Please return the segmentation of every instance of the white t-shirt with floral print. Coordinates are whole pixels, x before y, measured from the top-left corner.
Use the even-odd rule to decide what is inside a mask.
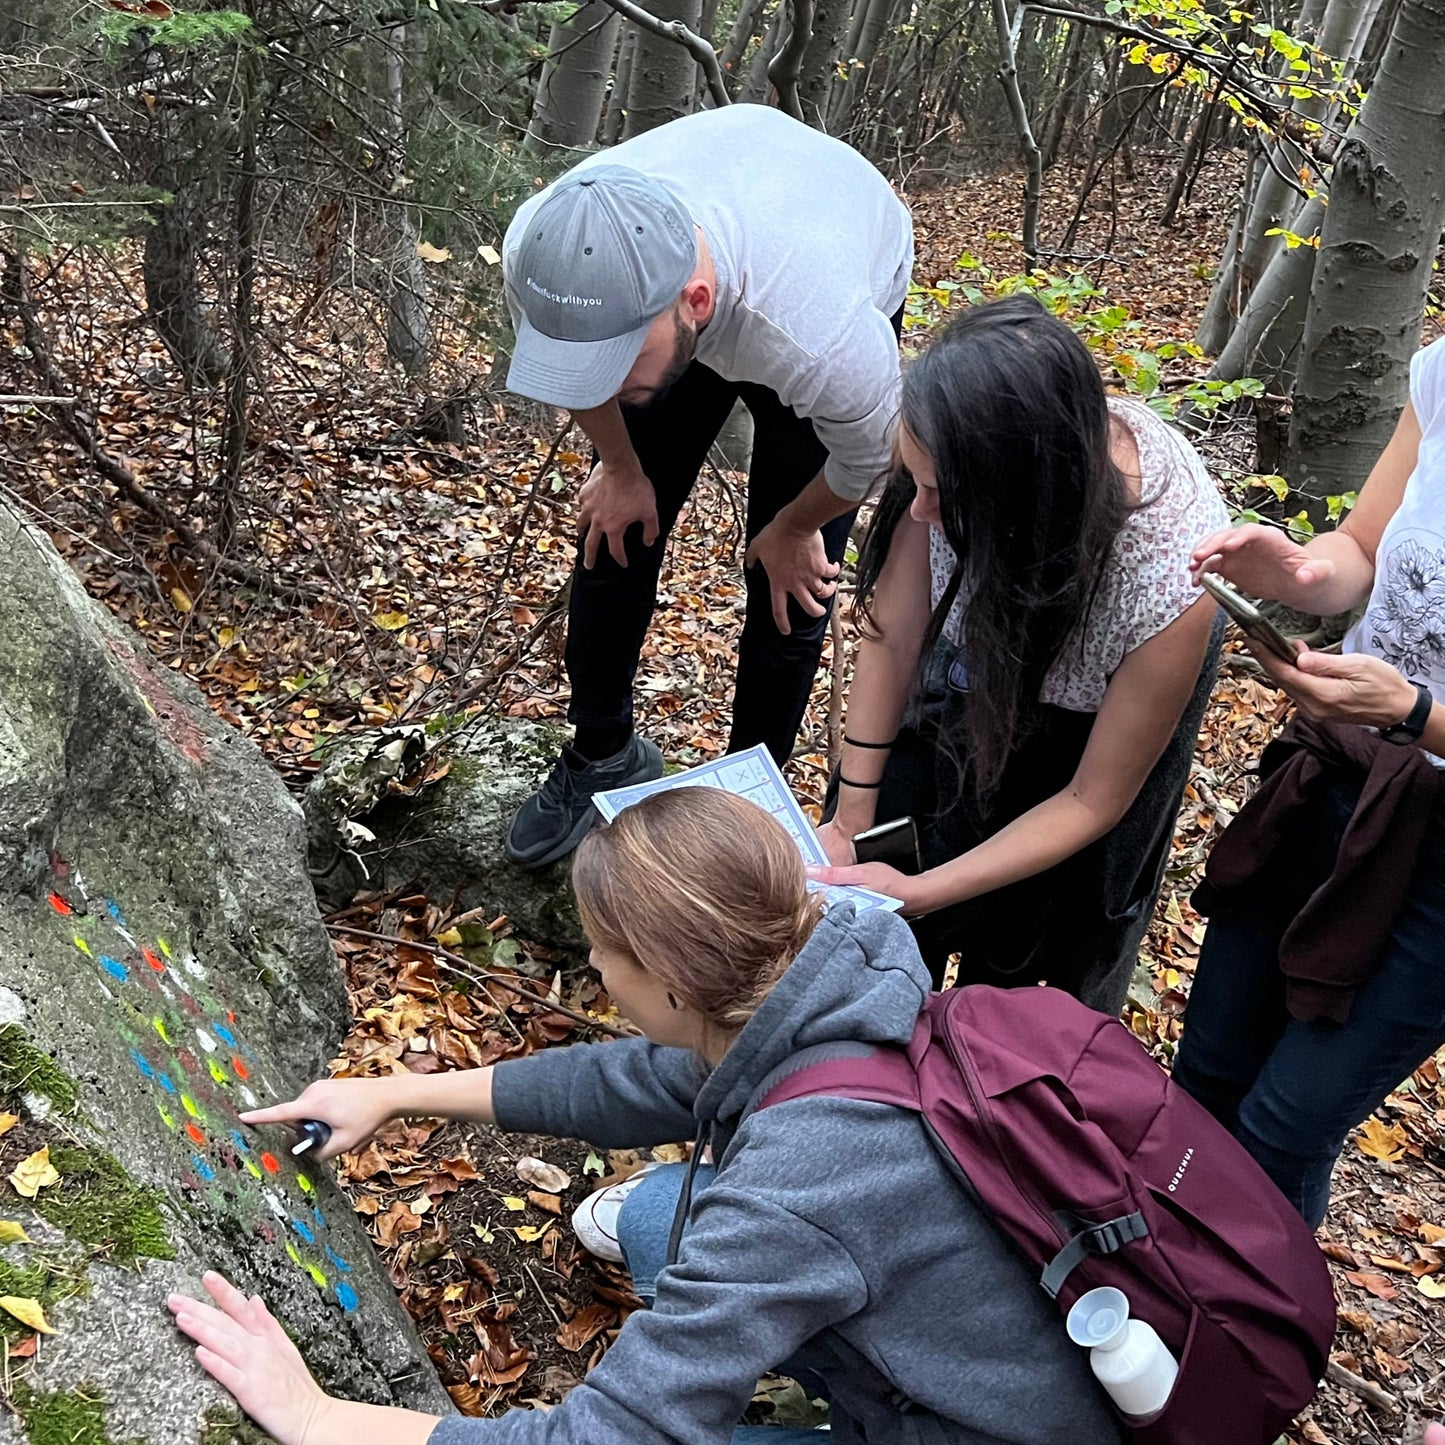
[[[1365,612],[1344,639],[1343,652],[1380,656],[1410,680],[1428,686],[1436,700],[1445,701],[1445,342],[1442,338],[1415,354],[1410,368],[1410,395],[1422,432],[1416,467],[1407,481],[1401,504],[1384,530],[1376,554],[1376,576]],[[1445,759],[1427,754],[1436,765],[1445,766]]]
[[[1072,711],[1097,713],[1109,681],[1124,657],[1179,617],[1200,595],[1190,580],[1188,563],[1196,542],[1230,523],[1217,487],[1194,448],[1145,404],[1113,395],[1107,400],[1111,416],[1128,426],[1138,449],[1141,476],[1140,505],[1130,512],[1112,548],[1109,566],[1090,614],[1082,645],[1076,636],[1064,650],[1045,680],[1040,700]],[[940,528],[930,527],[931,596],[936,609],[946,591],[958,559]],[[942,633],[956,645],[961,638],[965,586],[961,586]]]

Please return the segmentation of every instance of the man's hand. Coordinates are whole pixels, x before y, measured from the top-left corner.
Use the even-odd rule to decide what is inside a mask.
[[[792,596],[809,616],[820,617],[826,614],[825,602],[835,594],[840,565],[828,561],[821,532],[817,530],[800,531],[789,526],[778,516],[761,530],[748,548],[745,559],[745,566],[762,565],[768,579],[774,620],[779,632],[789,635],[788,600]]]
[[[197,1343],[196,1361],[232,1395],[243,1410],[282,1445],[306,1445],[325,1436],[324,1419],[334,1404],[312,1377],[298,1350],[259,1298],[246,1298],[218,1273],[208,1272],[202,1280],[216,1307],[173,1293],[167,1302],[179,1329]]]
[[[656,542],[660,531],[654,487],[639,466],[632,469],[610,468],[599,461],[579,492],[579,526],[584,545],[583,564],[590,571],[595,565],[604,538],[618,566],[626,567],[625,535],[629,527],[640,522],[643,527],[643,544],[650,547]]]
[[[1251,653],[1279,687],[1288,692],[1304,715],[1316,722],[1333,721],[1388,729],[1404,720],[1418,700],[1416,690],[1397,670],[1379,658],[1361,654],[1335,655],[1300,648],[1295,666],[1284,663],[1263,647],[1250,646]]]

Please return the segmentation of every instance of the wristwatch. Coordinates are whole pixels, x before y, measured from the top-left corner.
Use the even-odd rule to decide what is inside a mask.
[[[1395,744],[1414,744],[1421,737],[1428,722],[1435,700],[1430,689],[1423,684],[1413,683],[1418,693],[1417,701],[1408,714],[1401,722],[1379,730],[1378,736],[1384,741]]]

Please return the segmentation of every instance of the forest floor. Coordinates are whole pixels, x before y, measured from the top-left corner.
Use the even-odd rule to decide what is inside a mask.
[[[560,609],[572,558],[572,500],[586,468],[581,442],[483,392],[481,440],[466,445],[418,437],[410,410],[335,312],[328,326],[269,334],[278,376],[249,440],[257,483],[238,499],[232,555],[261,559],[264,586],[197,559],[123,486],[97,481],[69,440],[17,413],[0,413],[1,493],[39,516],[93,593],[141,632],[159,658],[197,682],[220,715],[254,739],[293,784],[303,783],[329,739],[354,727],[482,708],[537,718],[561,716]],[[578,1250],[565,1220],[573,1204],[605,1177],[621,1177],[641,1161],[571,1143],[494,1135],[433,1122],[394,1126],[342,1171],[390,1272],[460,1408],[476,1414],[560,1398],[601,1355],[634,1304],[625,1275]],[[1324,1239],[1342,1312],[1332,1377],[1290,1438],[1299,1445],[1401,1442],[1416,1415],[1445,1415],[1445,1084],[1434,1060],[1400,1088],[1344,1152]],[[438,900],[358,897],[344,921],[402,940],[384,945],[337,935],[351,989],[353,1024],[336,1067],[352,1074],[465,1066],[579,1038],[572,1019],[497,990],[458,992],[423,946],[478,920],[450,918]],[[62,360],[89,379],[98,438],[143,489],[180,515],[213,503],[216,464],[215,407],[170,385],[164,353],[134,322],[134,275],[121,261],[99,278],[60,258],[39,295]],[[742,603],[738,479],[710,470],[670,543],[657,616],[638,680],[639,726],[683,765],[717,754],[725,744],[734,645]],[[1187,898],[1210,841],[1247,794],[1256,758],[1285,713],[1285,701],[1232,652],[1206,718],[1164,888],[1128,1010],[1130,1025],[1166,1062],[1173,1050],[1203,929]],[[1137,177],[1098,190],[1072,248],[1108,296],[1133,312],[1135,346],[1191,339],[1239,180],[1237,158],[1213,161],[1173,229],[1157,224],[1173,163],[1144,156]],[[1000,173],[914,194],[921,282],[954,276],[960,254],[1001,277],[1020,270],[1018,176]],[[846,678],[826,660],[790,774],[801,799],[816,805],[826,777],[830,697]],[[1249,423],[1220,420],[1203,445],[1237,500],[1253,461]],[[1057,236],[1077,203],[1080,176],[1063,167],[1048,174],[1040,234]],[[757,1419],[807,1419],[807,1403],[781,1382],[769,1382],[756,1404]],[[563,1004],[610,1015],[594,979],[560,972],[554,983]],[[527,972],[549,971],[555,960],[517,939]],[[262,298],[278,318],[287,297]]]

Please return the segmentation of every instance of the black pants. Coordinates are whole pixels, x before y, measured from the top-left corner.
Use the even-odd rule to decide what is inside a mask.
[[[774,391],[754,384],[729,382],[696,361],[663,397],[646,408],[622,408],[631,442],[655,491],[660,532],[652,548],[642,545],[640,524],[629,529],[625,539],[628,567],[619,567],[603,544],[591,571],[582,566],[580,543],[572,582],[565,661],[572,692],[567,718],[576,727],[605,727],[631,723],[633,686],[642,646],[656,603],[656,589],[668,535],[689,496],[708,453],[736,400],[742,399],[755,423],[745,528],[748,543],[821,472],[828,453],[808,421],[783,404]],[[780,634],[773,620],[768,579],[760,566],[746,570],[746,616],[739,645],[729,752],[764,743],[781,765],[791,754],[821,656],[833,602],[822,617],[809,617],[792,597],[788,600],[789,635]],[[849,511],[821,529],[829,562],[841,563],[855,512]],[[894,319],[895,333],[901,325],[901,311]]]

